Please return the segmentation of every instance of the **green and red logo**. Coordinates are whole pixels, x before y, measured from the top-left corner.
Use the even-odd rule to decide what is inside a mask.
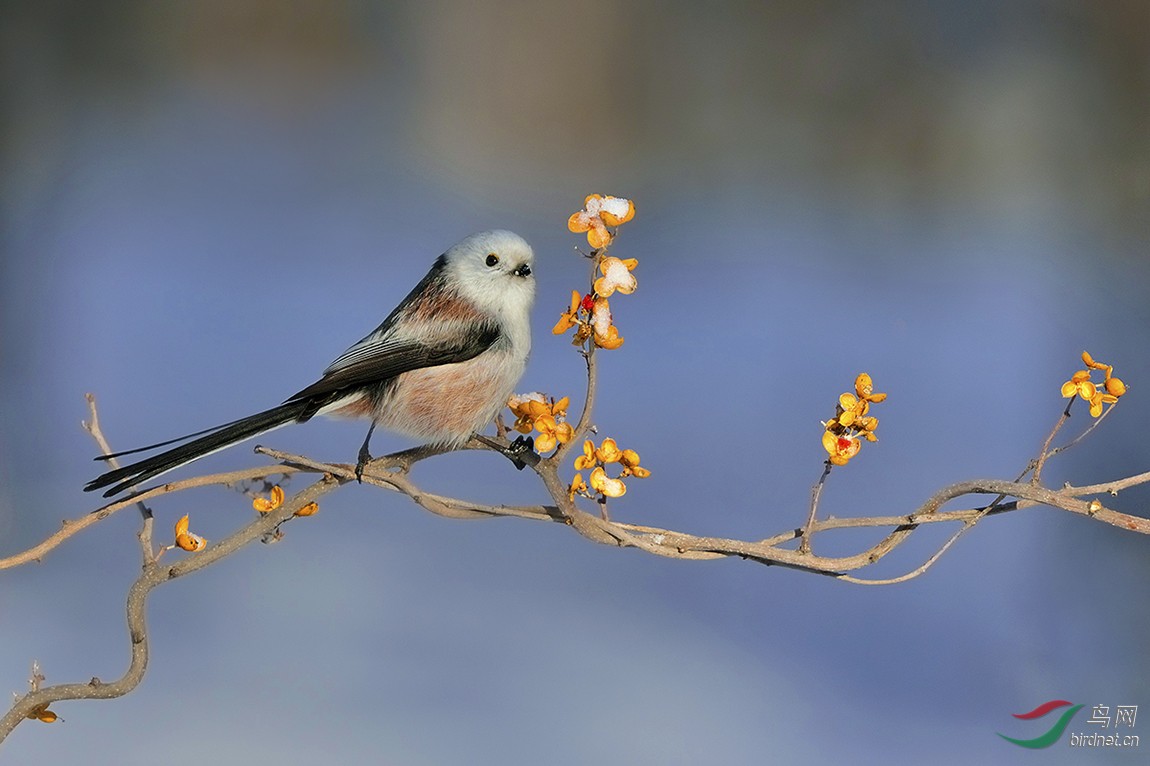
[[[1072,702],[1064,700],[1052,700],[1040,705],[1030,712],[1021,714],[1012,714],[1015,718],[1028,721],[1039,719],[1060,708],[1068,707],[1046,733],[1032,739],[1017,739],[998,733],[1001,738],[1018,746],[1030,749],[1040,749],[1049,747],[1061,738],[1074,715],[1085,705],[1081,704],[1074,705]]]

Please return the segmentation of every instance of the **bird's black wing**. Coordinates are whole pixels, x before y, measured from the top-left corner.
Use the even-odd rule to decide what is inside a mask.
[[[384,338],[373,341],[366,339],[342,357],[342,364],[329,368],[322,378],[288,398],[286,402],[309,400],[328,400],[331,395],[340,392],[350,392],[367,385],[385,382],[405,372],[423,368],[467,361],[477,356],[492,346],[500,337],[500,329],[493,322],[472,325],[466,334],[427,344],[406,339]]]

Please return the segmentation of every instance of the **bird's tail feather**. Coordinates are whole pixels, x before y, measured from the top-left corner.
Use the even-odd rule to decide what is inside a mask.
[[[292,422],[306,418],[310,409],[314,409],[311,402],[306,400],[287,402],[276,407],[184,438],[200,437],[156,455],[105,473],[85,485],[84,490],[91,491],[111,486],[103,493],[103,497],[110,497],[154,477],[230,446]],[[163,446],[171,442],[153,446]]]
[[[219,425],[153,444],[127,450],[95,456],[93,460],[97,462],[107,462],[123,456],[145,452],[186,441],[195,437],[214,432],[232,425],[241,421],[234,421],[229,423]]]

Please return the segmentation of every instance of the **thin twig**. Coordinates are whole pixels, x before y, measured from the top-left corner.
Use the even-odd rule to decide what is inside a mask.
[[[808,555],[811,551],[810,539],[813,532],[821,493],[832,467],[829,460],[824,462],[824,469],[819,479],[812,487],[810,508],[807,522],[803,529],[799,552]]]
[[[554,464],[558,464],[562,462],[570,450],[577,444],[581,444],[592,424],[592,418],[597,389],[596,345],[593,334],[585,341],[587,348],[581,351],[585,361],[587,373],[587,387],[584,405],[578,422],[574,429],[573,438],[565,444],[560,444],[557,450],[548,461]],[[597,268],[606,250],[593,250],[589,257],[592,263],[589,278],[592,293]]]
[[[272,475],[294,473],[300,469],[290,468],[284,469],[273,466],[264,466],[196,477],[167,483],[136,492],[76,518],[63,520],[61,528],[37,545],[13,555],[0,559],[0,571],[34,561],[40,561],[43,556],[83,530],[105,519],[126,507],[164,495],[193,488],[209,486],[229,486],[238,482],[265,478]]]
[[[1046,438],[1040,450],[1039,455],[1034,465],[1033,475],[1031,479],[1032,483],[1037,485],[1040,481],[1041,473],[1046,461],[1050,456],[1050,446],[1059,431],[1069,418],[1071,414],[1071,406],[1077,397],[1075,396],[1070,398],[1063,412]]]
[[[142,524],[138,536],[141,549],[142,562],[145,567],[155,558],[155,552],[153,544],[153,531],[154,521],[153,514],[150,508],[142,502],[136,503],[142,517]],[[85,393],[89,414],[89,420],[81,424],[93,438],[105,456],[111,456],[113,452],[101,428],[94,393]],[[109,457],[106,463],[114,469],[119,467],[119,461],[114,457]]]
[[[940,559],[943,554],[963,535],[973,527],[974,521],[971,521],[961,527],[947,539],[945,543],[921,565],[915,569],[897,577],[885,579],[873,579],[859,578],[844,574],[836,578],[844,582],[862,585],[890,585],[902,583],[919,576],[923,574]]]
[[[1090,425],[1081,433],[1068,442],[1050,450],[1047,457],[1052,457],[1071,448],[1079,443],[1097,428],[1101,423],[1113,410],[1117,403],[1113,403],[1107,407],[1105,411],[1098,417],[1093,419]]]

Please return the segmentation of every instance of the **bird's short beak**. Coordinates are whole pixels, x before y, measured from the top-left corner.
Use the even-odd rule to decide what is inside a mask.
[[[532,273],[530,265],[524,264],[514,270],[513,274],[520,277],[527,277]]]

